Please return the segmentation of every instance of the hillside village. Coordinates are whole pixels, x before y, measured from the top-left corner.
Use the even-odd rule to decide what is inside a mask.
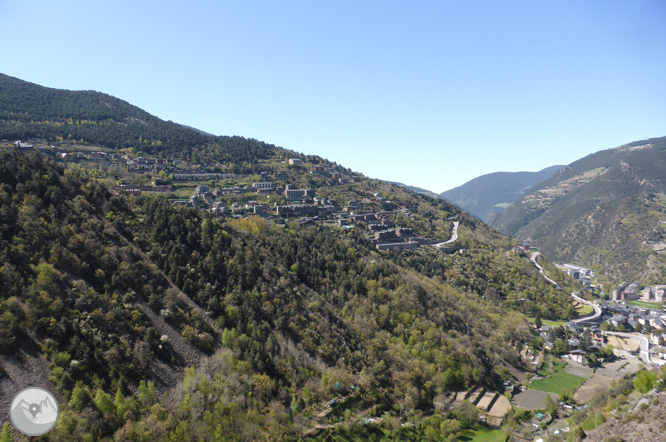
[[[107,150],[73,150],[76,146],[63,142],[48,143],[44,140],[33,139],[27,142],[2,140],[0,144],[11,145],[24,152],[38,151],[57,159],[91,169],[103,169],[121,178],[115,188],[130,195],[139,196],[143,193],[156,193],[165,195],[174,205],[204,209],[216,217],[243,218],[258,216],[280,224],[295,221],[301,227],[323,224],[336,225],[343,229],[359,226],[366,230],[366,237],[380,250],[407,251],[435,243],[431,238],[418,234],[411,228],[394,224],[397,215],[413,220],[413,211],[419,209],[408,204],[390,202],[377,192],[367,201],[349,200],[345,202],[316,195],[319,190],[361,182],[363,177],[334,164],[307,166],[301,158],[288,158],[281,164],[270,164],[272,170],[251,174],[224,173],[222,164],[214,171],[171,158],[156,158],[130,153],[114,152]],[[289,180],[304,174],[308,174],[310,186],[299,185]],[[438,248],[446,253],[452,253],[462,249],[450,246]],[[299,173],[295,175],[290,170],[296,169]]]

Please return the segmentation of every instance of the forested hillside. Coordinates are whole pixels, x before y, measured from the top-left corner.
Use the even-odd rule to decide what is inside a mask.
[[[644,284],[661,283],[666,276],[664,255],[659,252],[666,247],[666,184],[666,138],[657,138],[632,143],[613,149],[597,152],[567,166],[520,198],[491,224],[503,233],[531,240],[550,258],[559,261],[568,261],[590,266],[600,272],[611,282],[638,279]]]
[[[567,290],[557,290],[543,279],[512,241],[447,202],[377,180],[371,180],[318,157],[306,156],[240,137],[215,137],[154,117],[114,97],[95,92],[59,91],[1,76],[0,81],[0,137],[6,139],[0,152],[0,389],[4,414],[11,396],[22,388],[37,384],[57,393],[62,415],[49,440],[289,440],[388,436],[405,440],[421,440],[436,433],[453,440],[478,420],[472,405],[449,406],[451,392],[480,388],[501,392],[502,382],[530,368],[521,353],[532,338],[525,315],[557,320],[576,316],[567,293],[578,286],[563,276],[557,281]],[[301,225],[297,216],[250,216],[246,205],[253,199],[284,205],[284,195],[263,195],[246,185],[267,169],[279,183],[317,188],[318,199],[381,212],[389,224],[418,233],[426,244],[413,251],[378,251],[366,222],[343,227],[331,218]],[[175,184],[165,171],[139,163],[140,154],[168,159],[172,171],[222,170],[246,175]],[[200,184],[221,187],[217,203],[240,210],[219,218],[210,205],[174,205]],[[454,220],[458,224],[455,253],[447,254],[426,243],[451,238]],[[34,137],[41,151],[21,152],[12,142]],[[159,179],[168,181],[169,193],[159,195],[147,183]],[[120,184],[143,185],[144,194],[130,195]],[[383,427],[366,428],[367,418],[382,417]],[[101,150],[103,159],[92,161],[85,152]],[[302,159],[302,165],[285,163],[291,157]]]
[[[377,252],[356,228],[346,231],[325,226],[303,228],[273,224],[259,217],[225,221],[195,209],[174,207],[161,197],[125,197],[86,176],[36,154],[0,153],[1,244],[1,361],[5,374],[0,383],[4,397],[21,388],[22,365],[36,357],[51,361],[48,386],[61,395],[63,409],[57,429],[48,436],[53,440],[117,437],[141,440],[188,440],[282,438],[296,439],[314,425],[315,410],[335,397],[351,397],[338,411],[344,415],[368,409],[375,415],[398,420],[397,432],[415,440],[427,429],[448,419],[464,425],[465,417],[453,410],[432,413],[437,396],[481,384],[493,389],[515,367],[521,367],[520,348],[532,338],[522,312],[556,318],[573,316],[566,294],[547,286],[529,263],[507,250],[512,244],[469,216],[461,213],[468,244],[475,247],[465,255],[444,255],[432,248],[410,253]],[[408,193],[435,213],[457,211],[447,203]],[[419,426],[402,430],[399,422],[425,414]],[[351,418],[335,432],[365,431]]]

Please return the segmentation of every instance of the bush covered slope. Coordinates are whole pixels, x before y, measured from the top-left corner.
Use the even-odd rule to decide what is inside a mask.
[[[4,362],[23,354],[31,342],[38,343],[41,355],[51,362],[51,387],[68,402],[52,440],[131,434],[165,441],[172,432],[180,439],[211,440],[218,434],[234,434],[241,439],[282,435],[295,438],[310,427],[317,404],[354,392],[353,406],[404,419],[414,413],[430,413],[437,395],[479,384],[493,387],[507,374],[506,367],[521,365],[519,349],[531,338],[523,316],[509,309],[562,317],[572,314],[566,294],[552,290],[525,260],[504,251],[512,245],[479,222],[462,213],[461,237],[474,247],[465,255],[445,256],[431,248],[412,253],[377,253],[358,231],[322,226],[304,229],[272,225],[259,218],[223,221],[193,209],[176,209],[163,198],[125,198],[81,173],[64,167],[37,154],[0,153],[1,298],[0,343]],[[449,204],[393,187],[438,214]],[[389,185],[369,180],[364,186]],[[12,381],[10,372],[1,385]]]

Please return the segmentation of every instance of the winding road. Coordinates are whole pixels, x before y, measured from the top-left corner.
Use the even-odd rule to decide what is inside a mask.
[[[572,320],[571,322],[576,323],[594,321],[601,317],[602,311],[600,307],[594,303],[586,300],[578,296],[574,293],[571,293],[571,295],[575,300],[582,304],[591,306],[594,310],[594,315],[585,317]],[[543,275],[546,280],[557,287],[560,287],[556,282],[546,276],[544,271],[542,267],[537,263],[536,259],[540,252],[535,252],[530,255],[530,260],[537,268],[539,272]]]
[[[559,285],[553,280],[546,276],[544,271],[542,267],[537,263],[536,259],[539,254],[540,256],[540,252],[534,252],[534,253],[530,255],[530,260],[537,268],[539,272],[543,275],[546,280],[557,287],[559,287]]]
[[[576,319],[570,321],[576,323],[593,321],[597,319],[602,316],[602,311],[600,307],[596,304],[588,301],[574,294],[575,292],[570,294],[574,299],[580,303],[585,304],[591,306],[594,310],[594,315]]]
[[[605,332],[606,335],[612,335],[619,336],[625,338],[634,339],[638,341],[640,346],[640,357],[646,364],[651,365],[651,362],[649,354],[649,342],[647,338],[648,337],[628,333],[616,332]]]
[[[442,247],[448,244],[450,244],[454,242],[458,239],[458,235],[457,230],[458,230],[459,222],[455,221],[453,224],[452,237],[448,240],[440,243],[434,244],[434,247]]]

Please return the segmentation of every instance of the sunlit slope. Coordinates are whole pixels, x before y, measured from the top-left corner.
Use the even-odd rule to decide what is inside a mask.
[[[656,138],[637,142],[592,154],[567,166],[520,198],[491,224],[500,231],[509,235],[532,240],[552,259],[562,261],[573,261],[589,265],[597,265],[600,270],[606,270],[612,281],[642,277],[652,280],[660,280],[664,266],[659,244],[666,242],[662,220],[666,221],[665,205],[666,179],[666,138]]]

